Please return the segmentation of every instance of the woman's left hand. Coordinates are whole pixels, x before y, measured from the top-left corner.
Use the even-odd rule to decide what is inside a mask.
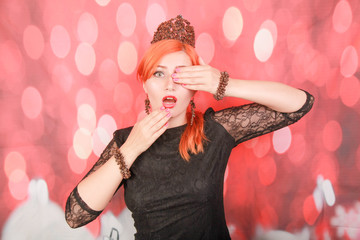
[[[174,82],[180,84],[184,87],[191,90],[195,90],[204,91],[214,94],[216,93],[220,78],[221,74],[219,70],[208,65],[196,65],[194,66],[190,66],[182,67],[178,68],[172,76]]]

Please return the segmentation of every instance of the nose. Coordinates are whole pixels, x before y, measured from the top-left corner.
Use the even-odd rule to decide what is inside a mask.
[[[175,90],[175,84],[171,76],[168,76],[166,80],[165,87],[165,89],[171,91]]]

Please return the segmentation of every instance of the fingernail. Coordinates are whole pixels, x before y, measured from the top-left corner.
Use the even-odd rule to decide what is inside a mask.
[[[175,70],[176,72],[180,72],[180,68],[176,68]]]
[[[168,122],[163,126],[168,127],[169,123]]]
[[[174,73],[170,76],[173,78],[175,78],[177,76],[176,73]]]
[[[170,112],[165,116],[169,118],[170,116],[171,118],[171,113]]]
[[[178,82],[180,80],[178,78],[174,78],[173,80],[174,82]]]
[[[186,84],[182,84],[183,87],[184,85],[184,87],[188,85]]]
[[[166,108],[163,106],[159,109],[164,110]]]
[[[170,109],[166,108],[165,112],[166,110],[166,112],[170,112]]]

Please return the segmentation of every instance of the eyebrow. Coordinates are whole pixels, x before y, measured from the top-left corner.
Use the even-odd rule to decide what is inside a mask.
[[[156,66],[159,68],[163,68],[166,69],[167,67],[160,65]],[[176,68],[181,67],[187,67],[184,65],[178,65],[180,66],[176,66]]]

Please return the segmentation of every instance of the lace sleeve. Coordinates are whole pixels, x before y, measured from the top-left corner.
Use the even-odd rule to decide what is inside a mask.
[[[79,194],[76,186],[69,196],[66,203],[65,212],[65,217],[67,222],[70,227],[75,228],[80,227],[94,220],[98,216],[99,216],[102,211],[96,211],[90,208],[81,198]],[[98,169],[111,158],[113,150],[118,148],[118,147],[114,139],[110,141],[110,142],[105,149],[98,160],[91,169],[85,176],[83,179],[85,178]]]
[[[255,103],[225,109],[214,113],[213,119],[222,125],[235,140],[237,144],[248,140],[271,132],[292,124],[294,123],[304,116],[312,107],[314,101],[314,97],[304,90],[307,96],[307,99],[305,103],[298,111],[290,113],[284,113],[275,111],[265,106]]]

